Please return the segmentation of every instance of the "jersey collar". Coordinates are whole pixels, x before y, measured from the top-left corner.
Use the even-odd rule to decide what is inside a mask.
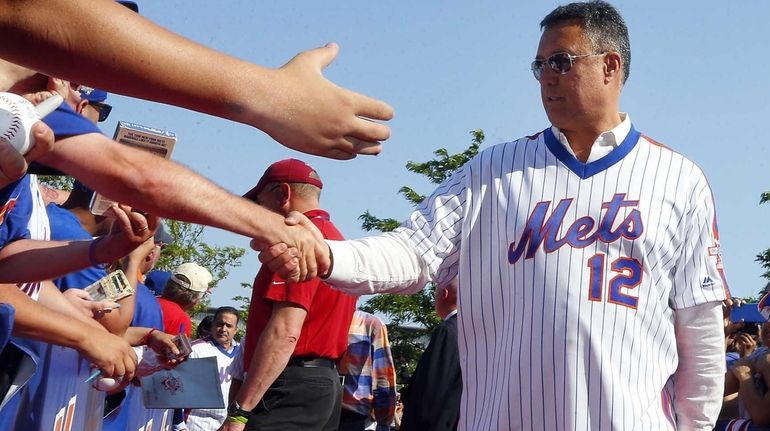
[[[595,161],[584,163],[578,160],[555,136],[551,127],[545,129],[543,133],[546,146],[564,165],[581,178],[585,179],[590,177],[609,168],[621,160],[635,147],[641,134],[630,124],[628,132],[623,140],[608,154]]]

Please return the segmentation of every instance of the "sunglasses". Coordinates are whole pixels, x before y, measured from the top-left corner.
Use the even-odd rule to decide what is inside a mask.
[[[98,122],[102,122],[106,120],[111,112],[112,106],[108,104],[100,102],[89,102],[89,105],[93,107],[97,111],[99,115]]]
[[[571,70],[574,60],[589,57],[605,55],[607,52],[579,55],[574,55],[564,52],[556,53],[543,60],[536,59],[531,64],[531,69],[536,80],[539,81],[542,75],[546,64],[555,72],[559,74],[565,74]]]

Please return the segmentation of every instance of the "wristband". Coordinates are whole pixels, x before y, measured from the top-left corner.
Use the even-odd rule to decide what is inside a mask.
[[[91,266],[99,266],[103,265],[103,262],[99,262],[96,258],[96,249],[97,243],[101,241],[103,237],[98,237],[93,239],[89,245],[88,254],[88,258]]]
[[[229,422],[237,423],[246,425],[248,421],[248,418],[244,416],[240,416],[238,415],[234,416],[232,415],[228,415],[226,420]]]
[[[146,345],[149,339],[149,338],[154,331],[156,331],[156,328],[152,328],[142,339],[140,342],[140,345]]]

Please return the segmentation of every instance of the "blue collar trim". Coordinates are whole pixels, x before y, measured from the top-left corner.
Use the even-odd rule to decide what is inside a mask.
[[[607,155],[598,160],[588,163],[584,163],[576,159],[554,135],[551,126],[543,131],[546,146],[560,161],[574,173],[584,180],[609,168],[621,160],[634,149],[639,140],[640,134],[632,125],[627,135],[620,145],[614,149]]]

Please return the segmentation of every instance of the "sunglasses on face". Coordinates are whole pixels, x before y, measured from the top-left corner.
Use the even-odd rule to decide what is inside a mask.
[[[545,59],[536,59],[531,64],[531,69],[536,80],[539,81],[542,75],[546,64],[555,72],[559,74],[565,74],[571,70],[574,60],[582,58],[605,55],[607,52],[579,55],[574,55],[564,52],[560,52],[552,55]]]
[[[108,104],[100,102],[89,102],[89,105],[93,107],[97,111],[99,115],[98,122],[102,122],[106,120],[111,112],[112,106]]]

